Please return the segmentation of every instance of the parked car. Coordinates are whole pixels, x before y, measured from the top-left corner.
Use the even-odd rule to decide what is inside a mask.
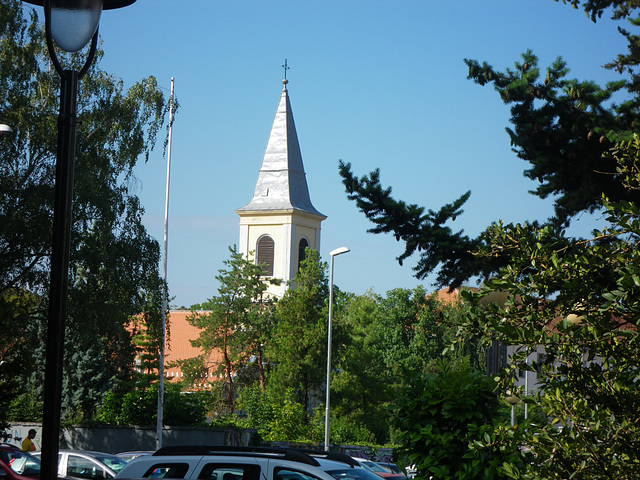
[[[278,448],[211,446],[195,446],[162,447],[152,455],[141,456],[128,463],[117,475],[116,480],[125,479],[166,478],[192,480],[202,479],[217,480],[381,480],[378,476],[363,468],[350,457],[342,453]]]
[[[41,467],[39,459],[29,453],[22,451],[19,446],[8,444],[0,444],[0,479],[15,480],[30,480],[40,477]]]
[[[382,462],[374,462],[376,463],[384,469],[388,471],[389,473],[400,474],[404,475],[402,469],[395,464],[394,463]]]
[[[153,451],[129,451],[125,452],[117,453],[116,456],[128,462],[135,458],[140,457],[138,456],[150,455],[154,453]]]
[[[375,462],[367,459],[361,458],[353,457],[355,461],[364,468],[367,469],[379,477],[384,478],[388,480],[406,480],[407,477],[401,473],[394,473],[390,472]]]
[[[60,450],[58,457],[58,475],[61,476],[84,479],[110,479],[115,477],[123,468],[128,462],[114,455],[100,452],[69,450]],[[34,456],[39,456],[41,452],[34,452]]]

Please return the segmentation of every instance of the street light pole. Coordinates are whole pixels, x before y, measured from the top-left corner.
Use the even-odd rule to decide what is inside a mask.
[[[325,427],[324,446],[324,450],[329,452],[329,436],[330,414],[330,385],[331,363],[332,333],[332,316],[333,294],[333,273],[334,257],[348,252],[351,250],[346,247],[340,247],[330,252],[330,265],[329,288],[329,299],[328,322],[328,335],[326,385]]]
[[[45,363],[41,471],[41,479],[46,480],[57,479],[64,350],[65,327],[67,311],[68,271],[70,242],[77,114],[77,99],[78,81],[89,69],[93,61],[97,45],[99,20],[102,10],[118,8],[132,4],[136,0],[23,0],[28,3],[44,7],[46,39],[48,51],[55,69],[61,79],[57,153],[55,175],[52,248],[50,263],[50,284]],[[63,69],[56,55],[54,42],[67,53],[79,51],[92,41],[84,66],[79,71]]]

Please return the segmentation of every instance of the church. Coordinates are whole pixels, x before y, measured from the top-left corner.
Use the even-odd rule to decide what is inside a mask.
[[[234,211],[240,218],[238,251],[249,259],[266,266],[264,276],[282,279],[281,285],[270,285],[266,293],[281,298],[296,275],[307,247],[319,251],[321,238],[321,222],[327,218],[315,208],[311,201],[287,87],[286,72],[288,68],[285,60],[283,86],[252,198],[246,205]],[[199,331],[185,319],[193,312],[184,310],[170,311],[167,317],[171,332],[165,347],[165,361],[169,363],[197,356],[200,352],[190,344],[190,340],[197,338]],[[177,367],[165,367],[164,374],[166,379],[182,378],[182,372]],[[193,388],[207,388],[219,378],[204,378]],[[210,358],[211,363],[220,360],[215,358]]]

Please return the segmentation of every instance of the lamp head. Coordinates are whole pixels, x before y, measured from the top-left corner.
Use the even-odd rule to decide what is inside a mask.
[[[0,135],[4,134],[8,134],[13,133],[13,132],[12,128],[8,125],[4,124],[0,124]]]
[[[102,9],[105,10],[116,9],[128,6],[134,3],[137,0],[103,0],[103,5]],[[44,6],[44,0],[23,0],[23,2],[38,6]],[[69,3],[74,4],[80,3],[78,0],[73,1],[73,0]]]
[[[520,402],[520,398],[518,396],[514,395],[511,395],[505,398],[505,400],[506,402],[512,406],[513,406]]]
[[[347,253],[351,250],[349,248],[345,247],[340,247],[330,252],[330,256],[332,257],[346,253]]]
[[[68,52],[75,52],[80,50],[91,41],[97,30],[102,10],[121,8],[133,3],[137,0],[48,0],[22,0],[28,3],[40,6],[49,6],[50,12],[45,11],[45,16],[50,15],[51,37],[60,48]]]

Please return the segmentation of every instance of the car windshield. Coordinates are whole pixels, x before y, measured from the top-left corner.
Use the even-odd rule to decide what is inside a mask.
[[[362,468],[354,467],[356,468],[350,468],[337,470],[327,471],[327,473],[337,480],[381,480],[381,478],[372,472]]]
[[[92,453],[91,456],[101,462],[108,467],[111,468],[114,472],[119,473],[124,467],[128,463],[125,460],[114,455],[105,454],[97,453]]]
[[[17,450],[13,451],[0,451],[0,457],[4,463],[10,467],[16,474],[27,476],[33,476],[40,475],[41,466],[39,460],[30,454]]]

